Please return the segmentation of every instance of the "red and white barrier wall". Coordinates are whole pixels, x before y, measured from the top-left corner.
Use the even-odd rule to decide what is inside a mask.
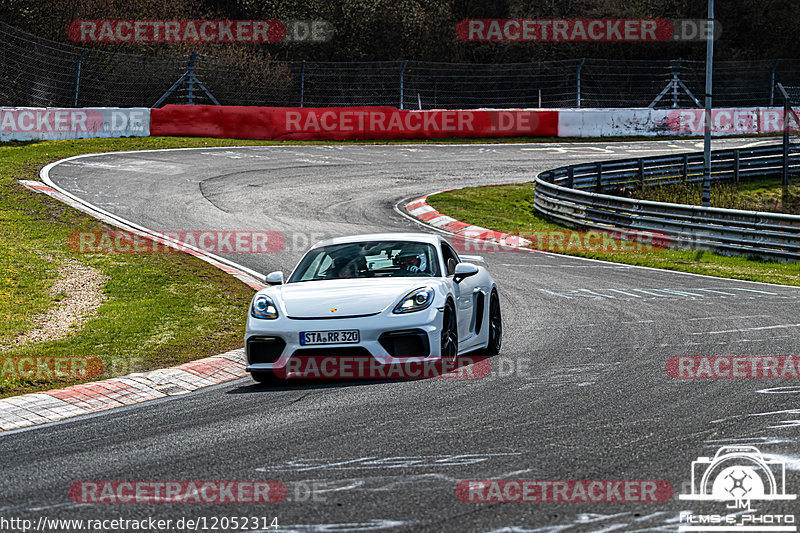
[[[151,113],[151,135],[182,135],[239,138],[309,140],[419,139],[456,137],[475,138],[513,136],[558,136],[559,112],[554,110],[432,110],[421,111],[401,110],[390,107],[355,107],[309,108],[207,106],[185,106],[169,105],[159,109],[153,109]]]
[[[309,108],[169,105],[159,109],[84,108],[74,109],[34,108],[0,108],[0,141],[68,139],[94,137],[155,136],[194,136],[247,139],[306,140],[368,140],[515,137],[544,137],[695,136],[704,133],[704,112],[700,109],[652,109],[648,108],[570,109],[545,110],[535,109],[499,110],[400,110],[390,107],[355,107]],[[783,109],[778,107],[714,109],[712,113],[712,135],[726,135],[777,133],[783,129]],[[792,115],[789,120],[789,128],[798,132],[797,121]]]
[[[559,109],[558,137],[591,137],[703,135],[705,127],[705,112],[701,109],[657,109],[643,108],[621,109],[615,108],[601,109]],[[719,136],[726,135],[761,134],[782,132],[784,112],[783,107],[755,107],[753,108],[718,108],[712,110],[711,129],[712,135]],[[789,128],[794,131],[798,131],[798,125],[794,115],[789,116]]]

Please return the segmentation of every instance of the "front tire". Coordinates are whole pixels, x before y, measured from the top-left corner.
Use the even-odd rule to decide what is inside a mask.
[[[488,324],[488,339],[485,351],[487,355],[498,355],[502,346],[502,320],[498,294],[496,290],[492,290],[489,307]]]
[[[452,305],[449,301],[445,307],[443,314],[443,324],[441,334],[441,358],[443,362],[450,364],[454,363],[458,354],[458,337],[456,316]]]

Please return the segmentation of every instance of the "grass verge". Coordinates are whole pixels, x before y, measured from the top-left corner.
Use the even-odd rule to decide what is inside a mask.
[[[428,203],[438,211],[464,222],[512,234],[526,235],[541,232],[563,231],[565,228],[535,213],[533,208],[534,183],[471,187],[440,193],[428,197]],[[595,252],[565,247],[566,254],[627,264],[660,268],[727,278],[800,286],[800,263],[785,263],[755,260],[742,257],[728,257],[706,252],[655,249],[651,251],[619,252]]]
[[[66,245],[70,232],[103,230],[109,227],[44,195],[27,190],[16,181],[22,179],[37,180],[39,168],[48,163],[77,154],[125,150],[189,147],[232,146],[267,143],[236,140],[155,137],[151,138],[95,139],[4,144],[0,152],[0,347],[0,397],[71,385],[86,380],[73,377],[56,378],[43,375],[24,377],[19,371],[31,368],[19,363],[22,358],[75,357],[96,357],[103,361],[105,371],[97,379],[178,364],[240,347],[243,339],[245,309],[254,291],[234,278],[200,260],[186,254],[73,254]],[[13,340],[35,328],[35,319],[57,304],[65,295],[50,293],[60,267],[67,259],[72,259],[97,269],[109,278],[103,288],[104,301],[83,327],[64,338],[13,346]]]
[[[784,193],[781,177],[766,177],[735,183],[726,183],[712,184],[711,203],[712,207],[793,214],[800,214],[800,186],[791,182]],[[630,197],[647,200],[694,205],[701,205],[702,183],[681,183],[661,186],[648,187],[632,191]]]

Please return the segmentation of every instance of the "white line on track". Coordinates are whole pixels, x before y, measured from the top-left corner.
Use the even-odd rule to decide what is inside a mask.
[[[800,327],[800,324],[784,324],[780,325],[777,325],[743,328],[724,330],[704,332],[699,332],[691,333],[691,335],[711,335],[716,334],[739,333],[751,331],[757,331],[775,329],[780,329],[795,328]]]

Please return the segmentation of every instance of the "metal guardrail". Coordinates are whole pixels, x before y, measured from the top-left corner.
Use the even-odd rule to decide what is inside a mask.
[[[685,182],[702,182],[703,153],[688,153],[675,155],[571,165],[540,173],[536,178],[534,208],[552,219],[568,225],[603,230],[627,229],[668,237],[671,247],[709,250],[728,255],[753,255],[800,261],[800,216],[796,215],[694,206],[632,199],[602,193],[608,191]],[[712,152],[712,182],[735,182],[751,178],[780,175],[784,168],[783,145]],[[790,145],[788,172],[800,173],[800,145]]]

